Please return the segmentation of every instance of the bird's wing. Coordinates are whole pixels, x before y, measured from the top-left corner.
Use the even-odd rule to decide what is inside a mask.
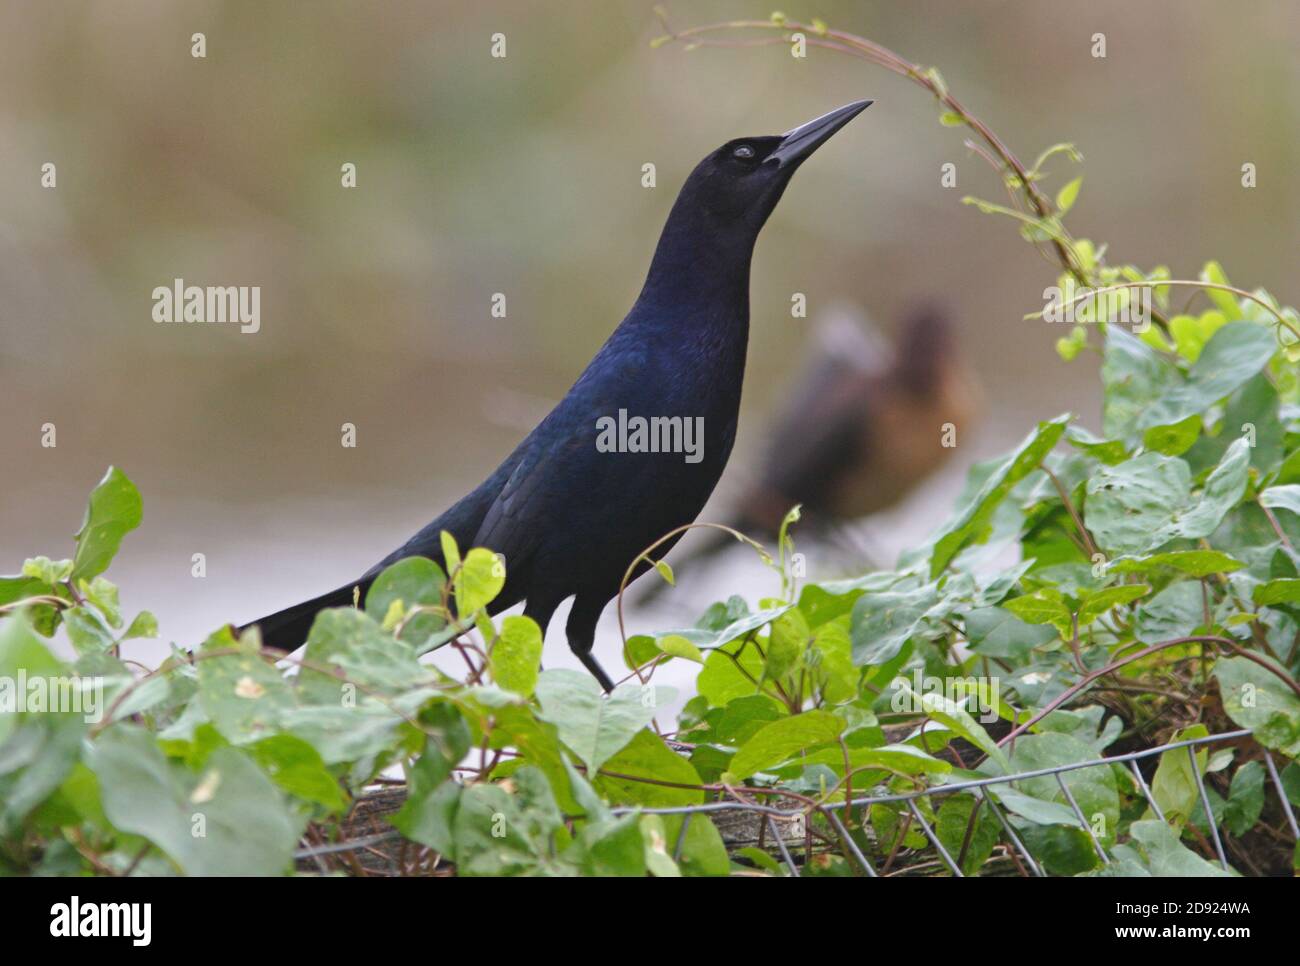
[[[572,432],[559,440],[549,439],[543,444],[539,438],[519,462],[485,516],[473,543],[505,556],[507,567],[518,566],[535,551],[543,535],[543,529],[535,523],[546,511],[544,504],[549,493],[547,466],[548,461],[561,458],[581,445],[593,445],[594,435],[589,431],[581,435]]]
[[[519,566],[533,554],[551,529],[547,522],[570,511],[574,489],[590,490],[599,468],[596,459],[597,418],[614,415],[626,404],[627,387],[646,377],[645,352],[623,348],[616,352],[608,352],[608,344],[562,401],[530,435],[511,474],[483,518],[474,543],[506,556],[506,567]]]

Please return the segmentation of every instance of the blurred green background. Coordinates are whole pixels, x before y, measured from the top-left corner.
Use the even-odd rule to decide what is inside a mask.
[[[0,571],[15,571],[28,554],[69,555],[86,493],[110,463],[123,467],[145,494],[145,525],[128,539],[114,571],[127,606],[155,608],[165,637],[189,644],[224,619],[245,620],[352,578],[483,477],[567,387],[635,298],[661,225],[683,177],[704,153],[736,135],[777,133],[849,100],[873,96],[877,104],[800,171],[760,241],[754,268],[750,366],[733,487],[820,311],[838,300],[858,302],[886,328],[916,299],[940,296],[958,309],[963,350],[985,382],[989,410],[979,430],[959,440],[956,469],[877,533],[883,544],[926,532],[944,517],[962,466],[1004,448],[1035,420],[1071,409],[1097,427],[1094,357],[1063,364],[1052,349],[1059,330],[1023,319],[1056,273],[1005,223],[958,203],[967,192],[1002,201],[997,181],[918,87],[863,62],[824,51],[650,49],[658,28],[649,2],[303,2],[59,2],[0,5]],[[1220,258],[1236,284],[1263,285],[1294,305],[1300,244],[1300,5],[1288,2],[839,2],[784,9],[871,37],[919,63],[938,65],[955,94],[1027,161],[1053,142],[1072,139],[1084,154],[1084,188],[1070,223],[1076,234],[1108,241],[1115,258],[1193,276],[1206,257]],[[151,291],[178,276],[195,285],[260,285],[263,329],[153,323]],[[770,3],[670,2],[676,27],[769,14]],[[810,319],[790,318],[790,294],[808,293]],[[40,165],[57,164],[58,189],[39,187]],[[340,187],[340,164],[357,164],[359,187]],[[490,317],[492,293],[507,293],[508,318]],[[1257,164],[1259,187],[1241,188],[1242,163]],[[207,34],[207,59],[190,57],[192,33]],[[357,449],[340,447],[342,423],[358,426]],[[940,165],[957,164],[957,188],[940,187]],[[657,164],[658,187],[640,186],[643,163]],[[489,56],[494,32],[506,34],[508,57]],[[1107,58],[1090,56],[1093,33],[1107,34]],[[207,578],[191,578],[192,554],[206,554]],[[57,448],[40,447],[45,422],[57,425]],[[1075,174],[1058,158],[1051,190]]]

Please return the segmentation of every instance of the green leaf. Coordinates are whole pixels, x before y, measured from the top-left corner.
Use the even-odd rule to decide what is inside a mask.
[[[1155,819],[1134,822],[1129,831],[1133,842],[1141,849],[1152,875],[1164,877],[1172,876],[1187,877],[1216,877],[1228,875],[1219,865],[1207,862],[1182,844],[1178,835],[1164,822]]]
[[[693,642],[679,634],[669,634],[655,640],[656,647],[665,654],[686,659],[702,665],[705,660],[703,654]]]
[[[86,608],[76,607],[63,611],[64,626],[70,641],[78,655],[102,654],[108,651],[115,643],[111,634],[94,612]]]
[[[370,698],[358,698],[354,707],[341,704],[342,696],[336,696],[333,704],[320,704],[288,709],[282,713],[281,726],[285,731],[301,737],[312,745],[327,764],[352,763],[393,751],[403,741],[404,733],[398,730],[406,726],[406,720],[398,710],[403,707],[403,701],[391,699],[385,704]],[[406,714],[410,716],[416,709],[406,703]]]
[[[1170,329],[1173,336],[1176,351],[1190,362],[1196,363],[1204,347],[1218,330],[1224,326],[1228,320],[1221,312],[1211,309],[1196,317],[1184,314],[1179,314],[1170,319]]]
[[[642,685],[632,682],[619,686],[607,697],[596,681],[587,673],[557,668],[541,674],[535,689],[542,706],[542,718],[557,726],[560,738],[587,766],[589,774],[594,774],[610,758],[628,744],[639,730],[650,722],[672,696],[672,689]]]
[[[723,706],[733,697],[754,694],[757,689],[755,682],[763,676],[763,663],[756,648],[746,645],[739,659],[752,680],[736,668],[735,662],[720,649],[772,622],[794,606],[789,603],[748,614],[739,609],[714,605],[699,626],[658,635],[658,639],[674,636],[682,637],[700,649],[714,648],[704,661],[704,669],[697,680],[697,691],[714,706]],[[671,646],[684,651],[684,646],[679,643]],[[738,648],[733,646],[726,649],[733,652]],[[743,600],[732,598],[740,603],[743,609]]]
[[[1079,828],[1077,815],[1067,805],[1051,800],[1046,800],[1022,793],[1010,787],[996,786],[994,794],[998,801],[1014,814],[1038,825],[1060,825]]]
[[[110,467],[105,476],[92,492],[82,525],[76,536],[77,546],[70,578],[75,579],[89,579],[103,572],[116,554],[124,535],[140,525],[143,512],[140,494],[132,482],[117,467]]]
[[[158,634],[158,625],[156,617],[150,611],[140,611],[128,627],[122,638],[124,640],[144,638],[156,638]]]
[[[1053,626],[1064,640],[1072,637],[1072,614],[1060,591],[1049,586],[1038,590],[1031,594],[1005,601],[1003,607],[1025,623],[1036,625],[1049,624]]]
[[[683,786],[697,786],[701,784],[700,776],[690,761],[670,749],[661,737],[646,729],[639,730],[627,745],[603,764],[603,771],[611,774],[601,774],[594,781],[595,786],[612,802],[650,807],[668,807],[698,804],[704,801],[703,789]]]
[[[22,726],[0,743],[0,838],[20,835],[25,818],[54,792],[70,775],[80,758],[86,724],[78,714],[25,714]]]
[[[1009,763],[1006,756],[984,729],[963,706],[942,694],[929,691],[918,693],[905,678],[897,678],[899,690],[910,696],[912,703],[931,718],[945,725],[985,753],[1004,773],[1009,770]]]
[[[1059,215],[1064,215],[1072,208],[1077,198],[1082,182],[1082,177],[1077,177],[1065,185],[1058,193],[1056,199],[1056,205]]]
[[[1228,319],[1240,318],[1241,313],[1236,296],[1229,292],[1214,288],[1205,288],[1205,294]],[[1205,264],[1200,274],[1200,279],[1213,285],[1226,286],[1230,284],[1221,266],[1217,261],[1211,260]]]
[[[512,795],[499,785],[479,784],[463,788],[453,803],[449,793],[439,791],[438,809],[426,815],[426,827],[418,830],[437,841],[445,835],[451,848],[442,850],[456,863],[458,876],[573,875],[580,871],[581,854],[556,856],[551,842],[562,828],[563,819],[546,778],[539,770],[525,765],[511,776],[515,791]],[[630,816],[635,834],[636,861],[644,874],[644,855],[636,816]],[[444,819],[449,827],[449,835],[438,826]]]
[[[1042,422],[988,477],[975,495],[944,528],[936,541],[931,559],[931,578],[937,577],[959,551],[968,544],[982,542],[987,538],[993,513],[1015,484],[1039,467],[1044,457],[1052,450],[1063,434],[1070,417],[1064,414],[1048,422]]]
[[[1239,727],[1248,728],[1255,732],[1255,738],[1266,747],[1276,749],[1291,758],[1300,757],[1300,698],[1275,674],[1255,662],[1243,657],[1222,658],[1216,662],[1214,674],[1217,679],[1225,712]]]
[[[811,632],[802,613],[796,608],[785,612],[773,622],[768,642],[765,675],[768,680],[780,680],[800,663],[811,637]]]
[[[89,581],[83,579],[78,581],[83,596],[87,602],[97,608],[110,626],[118,629],[121,625],[119,594],[118,587],[101,576],[97,576]]]
[[[397,694],[434,683],[433,673],[417,661],[414,646],[386,634],[374,620],[363,612],[350,607],[325,609],[318,614],[308,636],[303,668],[297,679],[298,692],[303,702],[338,706],[369,692]]]
[[[1147,453],[1114,467],[1102,467],[1088,480],[1085,523],[1103,549],[1140,554],[1152,551],[1177,538],[1198,539],[1212,534],[1230,510],[1240,501],[1247,483],[1249,467],[1249,448],[1245,438],[1239,438],[1229,447],[1219,465],[1212,471],[1199,498],[1192,498],[1190,469],[1182,459]]]
[[[1173,534],[1175,515],[1190,500],[1191,484],[1190,471],[1184,461],[1152,453],[1142,455],[1113,467],[1101,467],[1088,481],[1084,523],[1100,545],[1107,550],[1145,552],[1167,542]]]
[[[1023,661],[1033,649],[1049,642],[1057,636],[1057,631],[1050,625],[1035,625],[1022,620],[1003,607],[988,607],[971,611],[966,615],[965,627],[971,648],[982,656],[993,658],[1009,658],[1016,661]]]
[[[1186,452],[1198,439],[1202,426],[1202,418],[1199,413],[1195,413],[1180,421],[1169,425],[1151,427],[1143,434],[1143,444],[1146,449],[1170,456],[1178,456]]]
[[[1129,452],[1123,440],[1106,440],[1096,436],[1082,427],[1072,425],[1067,429],[1066,438],[1070,445],[1108,465],[1119,463],[1128,458]]]
[[[497,597],[505,583],[505,569],[496,555],[485,548],[474,548],[466,555],[454,580],[455,596],[458,615],[468,617],[484,607]]]
[[[1001,835],[1001,826],[985,803],[978,803],[974,796],[966,794],[945,796],[936,816],[935,830],[940,840],[954,859],[965,850],[965,858],[962,864],[962,872],[967,875],[975,875],[992,853]],[[974,828],[967,837],[973,813],[977,806],[980,810],[974,818]]]
[[[1294,514],[1300,515],[1300,483],[1269,487],[1259,494],[1259,500],[1261,504],[1267,507],[1286,510]]]
[[[1196,751],[1196,772],[1184,746],[1162,753],[1150,786],[1154,798],[1166,820],[1179,830],[1189,821],[1200,803],[1197,774],[1205,774],[1207,753],[1203,748]],[[1171,742],[1200,738],[1209,735],[1205,725],[1198,724],[1181,730],[1169,738]],[[1146,815],[1155,815],[1154,810],[1147,808]]]
[[[22,569],[22,576],[29,578],[33,578],[46,585],[52,590],[52,585],[60,583],[69,579],[72,573],[73,561],[67,559],[56,561],[44,556],[39,556],[25,560]]]
[[[645,852],[645,864],[650,874],[655,877],[681,877],[681,872],[668,852],[668,841],[663,817],[656,814],[641,815],[640,824]]]
[[[1217,330],[1201,352],[1185,380],[1174,380],[1174,385],[1151,401],[1137,423],[1141,428],[1168,425],[1205,412],[1213,405],[1247,383],[1267,366],[1277,347],[1276,339],[1269,327],[1245,322],[1233,322]]]
[[[330,813],[340,813],[347,807],[348,801],[338,781],[331,775],[318,752],[308,742],[289,734],[275,734],[248,746],[247,751],[280,788],[301,800],[322,806]]]
[[[88,763],[99,780],[105,814],[117,829],[142,836],[157,845],[188,875],[279,875],[289,870],[301,823],[290,814],[274,784],[241,752],[229,746],[216,749],[197,775],[167,761],[150,734],[134,726],[116,725],[94,741]]]
[[[444,856],[453,857],[457,849],[453,829],[461,801],[462,787],[452,779],[431,787],[418,784],[414,776],[408,784],[406,800],[400,810],[387,819],[407,838],[429,847]]]
[[[1191,636],[1204,622],[1205,602],[1203,596],[1204,591],[1199,582],[1179,581],[1170,584],[1140,607],[1134,618],[1133,629],[1139,640],[1151,644],[1180,637]]]
[[[1063,360],[1068,362],[1077,357],[1087,344],[1087,329],[1081,325],[1075,325],[1067,337],[1058,338],[1055,344],[1056,351]]]
[[[1107,572],[1114,574],[1149,574],[1157,572],[1160,567],[1168,567],[1198,578],[1220,573],[1226,573],[1242,569],[1246,565],[1223,552],[1214,550],[1187,550],[1165,552],[1145,556],[1139,555],[1128,555],[1116,558],[1107,565]]]
[[[755,695],[759,689],[757,682],[763,677],[764,661],[756,647],[746,645],[741,650],[734,644],[712,651],[705,660],[704,667],[697,678],[696,687],[699,694],[705,698],[711,707],[724,707],[734,700],[743,696]]]
[[[443,555],[447,573],[452,574],[460,568],[461,564],[460,552],[455,538],[450,532],[443,530],[440,534],[440,545]]]
[[[1261,761],[1251,761],[1242,765],[1233,776],[1227,800],[1224,807],[1224,824],[1233,835],[1242,836],[1255,826],[1261,816],[1265,801],[1265,770]]]
[[[695,815],[689,819],[681,849],[681,854],[678,865],[685,876],[726,876],[730,870],[730,861],[726,847],[715,825],[708,815]],[[677,815],[664,815],[666,840],[672,844],[679,841],[683,822],[687,818]]]
[[[1300,603],[1300,578],[1276,578],[1265,583],[1256,585],[1252,592],[1252,599],[1255,604],[1262,606],[1275,606],[1279,604],[1293,604]]]
[[[934,584],[912,590],[902,591],[887,591],[863,594],[854,605],[850,624],[853,663],[860,667],[882,664],[896,657],[907,641],[919,627],[925,615],[939,598]]]
[[[236,644],[229,627],[210,636],[201,649],[196,664],[199,688],[198,699],[206,715],[224,737],[233,744],[244,744],[266,737],[278,729],[283,711],[296,705],[293,688],[273,664],[263,658],[257,650],[242,643]],[[234,649],[239,653],[221,654],[227,649]]]
[[[1230,446],[1207,480],[1200,499],[1186,511],[1176,525],[1174,535],[1191,539],[1206,537],[1215,531],[1228,513],[1240,502],[1247,486],[1250,464],[1250,448],[1246,438],[1238,438]]]
[[[381,571],[367,591],[365,599],[365,612],[377,622],[384,624],[391,608],[399,603],[403,614],[417,606],[437,607],[441,605],[446,578],[436,563],[424,557],[409,557],[398,561]],[[438,613],[424,612],[409,619],[402,630],[401,639],[418,647],[447,625],[445,618]]]
[[[890,744],[874,748],[855,748],[850,751],[850,764],[855,769],[875,767],[905,774],[943,774],[952,771],[952,764],[928,754],[919,748],[904,744]],[[836,772],[841,774],[843,770],[842,761],[834,763]],[[839,749],[832,749],[832,755],[840,755]]]
[[[1063,772],[1061,776],[1086,820],[1103,843],[1114,841],[1118,828],[1120,815],[1120,800],[1114,771],[1107,767],[1076,769]],[[1019,736],[1011,757],[1011,771],[1033,771],[1089,761],[1098,757],[1096,747],[1069,733],[1045,732]],[[1034,798],[1066,807],[1070,813],[1070,820],[1066,824],[1078,826],[1078,818],[1074,815],[1055,775],[1045,775],[1017,782],[1019,790]]]
[[[1143,585],[1120,585],[1110,587],[1094,592],[1084,591],[1078,618],[1078,623],[1081,628],[1091,623],[1115,606],[1127,604],[1144,596],[1150,592],[1150,587]]]
[[[1117,326],[1106,326],[1104,357],[1101,373],[1104,389],[1103,431],[1106,437],[1112,439],[1127,439],[1139,429],[1150,410],[1183,380],[1175,366],[1140,340]],[[1172,422],[1181,417],[1156,422]]]
[[[796,754],[836,740],[845,727],[844,719],[830,712],[814,710],[774,721],[761,728],[737,751],[728,768],[731,781],[739,782],[765,769],[778,765]]]
[[[654,563],[655,569],[665,582],[671,586],[675,586],[675,577],[671,565],[664,560],[659,560]]]
[[[509,616],[503,621],[500,636],[491,651],[490,660],[492,678],[499,686],[525,697],[531,696],[537,684],[543,648],[542,632],[534,620],[525,616]]]

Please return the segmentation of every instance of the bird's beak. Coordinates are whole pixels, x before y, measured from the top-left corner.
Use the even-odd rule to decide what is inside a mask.
[[[765,163],[774,163],[780,169],[794,166],[809,156],[851,120],[873,103],[873,100],[860,100],[838,108],[785,133],[779,146],[765,159]]]

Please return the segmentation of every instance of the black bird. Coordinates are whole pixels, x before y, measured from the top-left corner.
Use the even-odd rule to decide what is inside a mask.
[[[726,465],[736,433],[747,346],[751,257],[758,233],[777,204],[795,170],[823,143],[872,102],[863,100],[842,107],[779,136],[746,137],[730,141],[707,156],[688,177],[667,219],[644,285],[634,305],[566,395],[503,463],[477,488],[351,584],[255,621],[266,645],[291,651],[303,643],[317,611],[350,604],[386,566],[409,556],[426,556],[445,568],[439,533],[448,530],[462,547],[482,546],[505,556],[506,584],[491,608],[494,613],[525,600],[525,613],[545,629],[560,602],[575,597],[566,628],[570,648],[608,692],[613,682],[591,655],[598,618],[618,589],[627,567],[656,539],[693,520],[706,503]],[[676,452],[638,452],[634,433],[616,440],[623,452],[598,445],[611,420],[631,427],[635,418],[677,418]],[[686,430],[699,426],[702,439],[691,440]]]
[[[978,413],[981,399],[977,381],[958,352],[950,313],[935,302],[912,307],[892,348],[868,336],[857,318],[840,311],[821,321],[803,370],[772,423],[774,427],[752,483],[743,490],[727,525],[759,541],[772,540],[790,507],[803,505],[800,531],[831,538],[842,525],[892,506],[946,461],[953,452],[951,440],[945,447],[945,429],[964,433]],[[676,572],[736,545],[729,533],[709,529],[690,541],[688,552],[673,563]],[[664,591],[665,583],[649,584],[637,600],[644,604]]]

